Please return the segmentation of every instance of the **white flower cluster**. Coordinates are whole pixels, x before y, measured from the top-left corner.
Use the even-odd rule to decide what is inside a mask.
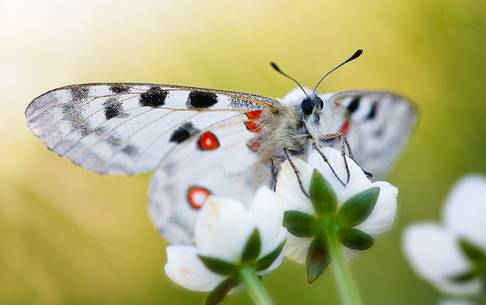
[[[312,239],[295,236],[283,227],[284,217],[289,212],[304,212],[313,217],[319,214],[315,209],[315,203],[303,191],[312,192],[311,184],[315,170],[330,187],[331,200],[336,202],[322,203],[336,206],[335,214],[342,210],[345,203],[351,201],[359,206],[361,197],[355,195],[370,189],[374,190],[370,196],[364,198],[369,204],[362,208],[362,215],[353,215],[353,209],[348,209],[347,214],[359,219],[349,226],[350,233],[360,232],[371,239],[390,227],[395,217],[397,189],[386,182],[371,182],[357,164],[346,156],[349,169],[349,183],[344,186],[336,176],[346,177],[347,172],[344,160],[340,152],[327,147],[320,153],[324,153],[329,163],[324,162],[323,157],[316,151],[312,151],[308,159],[308,163],[297,159],[292,162],[298,171],[293,170],[289,160],[283,163],[277,180],[276,193],[265,187],[260,188],[248,210],[242,203],[234,200],[212,196],[205,203],[197,219],[194,245],[172,245],[167,248],[168,261],[165,267],[166,275],[176,283],[188,289],[196,291],[213,291],[225,287],[226,293],[239,284],[237,279],[227,285],[228,281],[237,277],[239,270],[245,266],[252,266],[259,275],[263,275],[273,270],[280,265],[283,255],[283,244],[286,239],[285,253],[287,257],[300,263],[304,262]],[[246,259],[248,250],[255,252],[250,260]],[[257,230],[258,242],[252,242]],[[251,243],[259,245],[252,250]],[[298,184],[297,171],[302,185]]]

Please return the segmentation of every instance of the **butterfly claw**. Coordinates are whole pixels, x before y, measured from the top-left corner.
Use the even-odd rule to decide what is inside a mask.
[[[349,158],[355,162],[365,174],[369,180],[370,179],[373,178],[373,174],[363,169],[358,163],[355,159],[351,149],[351,147],[348,141],[346,136],[345,135],[343,136],[344,142],[348,151],[348,154]]]
[[[361,168],[367,177],[369,179],[373,178],[373,174]]]

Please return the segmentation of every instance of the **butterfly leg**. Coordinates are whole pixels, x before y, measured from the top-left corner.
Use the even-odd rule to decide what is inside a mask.
[[[349,158],[356,162],[354,158],[354,156],[352,152],[351,147],[348,141],[346,136],[343,136],[344,142],[348,151],[348,154]]]
[[[348,151],[349,157],[352,160],[357,164],[369,179],[371,179],[373,176],[373,174],[363,169],[354,158],[351,148],[351,147],[348,141],[346,136],[343,136],[346,147]]]
[[[372,178],[374,176],[373,175],[362,168],[357,162],[354,158],[350,145],[345,134],[341,133],[336,133],[334,134],[329,134],[324,136],[320,138],[320,141],[325,142],[329,142],[330,140],[334,141],[335,140],[339,140],[340,144],[340,151],[344,161],[347,174],[347,180],[344,186],[348,184],[350,180],[350,173],[349,166],[345,157],[346,149],[347,147],[349,158],[355,162],[358,165],[368,178]]]
[[[346,186],[346,182],[345,184],[340,177],[339,177],[330,163],[325,155],[316,143],[313,143],[313,145],[317,152],[318,152],[329,167],[331,171],[340,183],[344,186]]]
[[[289,162],[293,170],[296,175],[301,190],[306,197],[310,198],[309,194],[308,193],[304,187],[302,181],[300,172],[293,162],[289,154],[287,149],[283,149],[285,157]]]
[[[321,141],[326,142],[330,140],[335,141],[333,140],[338,140],[339,142],[339,149],[344,162],[347,176],[346,182],[342,185],[345,186],[349,183],[350,179],[350,172],[348,163],[346,157],[346,141],[345,136],[343,133],[339,132],[340,133],[329,134],[324,136],[320,138]],[[350,157],[350,159],[352,155],[348,145],[348,149]],[[341,183],[343,183],[341,179]]]
[[[274,159],[273,158],[269,161],[271,162],[270,165],[271,176],[272,180],[271,185],[271,189],[276,190],[276,184],[278,171],[275,165]]]
[[[346,171],[347,175],[346,185],[349,183],[350,179],[350,171],[346,156],[346,148],[345,141],[346,143],[345,136],[341,133],[340,132],[338,138],[340,142],[340,149],[341,155],[344,161]],[[350,151],[350,155],[352,155],[351,153]]]

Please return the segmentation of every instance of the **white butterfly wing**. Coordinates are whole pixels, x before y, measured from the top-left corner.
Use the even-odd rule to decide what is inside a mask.
[[[331,129],[326,131],[331,133],[340,131],[346,134],[348,140],[355,158],[359,165],[365,170],[373,174],[375,178],[385,175],[389,170],[406,143],[415,125],[417,117],[416,107],[409,101],[403,97],[387,92],[361,91],[346,91],[341,93],[321,95],[322,99],[335,106],[332,111],[333,123]]]
[[[207,128],[198,135],[178,146],[163,160],[152,178],[149,191],[149,209],[152,220],[161,234],[172,243],[181,244],[191,244],[196,216],[207,197],[212,194],[233,198],[243,202],[249,203],[256,189],[263,184],[271,184],[271,167],[261,162],[256,152],[258,148],[258,133],[245,125],[249,120],[245,114],[238,114]],[[207,149],[201,149],[201,145],[207,145]]]
[[[259,147],[257,118],[261,111],[272,111],[279,107],[276,100],[255,95],[227,91],[167,85],[122,83],[118,84],[91,84],[68,86],[51,91],[35,99],[26,110],[26,117],[30,128],[50,149],[87,169],[110,174],[132,174],[156,169],[149,190],[151,216],[158,229],[171,243],[191,243],[195,218],[199,209],[210,194],[232,197],[248,203],[256,188],[262,184],[270,184],[274,170],[270,164],[263,164],[257,153]],[[414,107],[402,98],[388,93],[349,91],[322,97],[336,106],[328,113],[328,133],[340,131],[347,123],[346,133],[358,163],[365,169],[379,176],[387,171],[403,146],[415,121],[416,113]]]
[[[152,170],[157,166],[164,156],[176,146],[194,134],[218,122],[229,118],[238,113],[259,109],[270,109],[278,102],[272,99],[254,95],[228,91],[166,85],[125,83],[116,84],[89,84],[68,86],[50,91],[33,100],[26,110],[27,122],[33,133],[42,139],[49,149],[87,169],[109,174],[132,174]]]

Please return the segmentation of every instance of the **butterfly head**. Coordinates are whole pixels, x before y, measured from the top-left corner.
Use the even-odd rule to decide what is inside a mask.
[[[295,107],[302,116],[303,118],[307,118],[313,115],[318,115],[324,107],[324,103],[321,97],[308,88],[303,88],[303,90],[298,87],[288,93],[280,102],[286,106]]]
[[[319,120],[318,113],[323,109],[324,105],[323,101],[316,93],[317,88],[318,88],[324,79],[334,71],[349,62],[357,58],[361,55],[363,51],[359,49],[350,57],[333,68],[322,76],[312,90],[302,87],[300,83],[294,78],[284,72],[273,62],[270,63],[273,69],[275,70],[298,85],[298,88],[290,92],[281,102],[285,105],[290,105],[299,106],[302,114],[305,119],[315,113],[317,120]]]
[[[300,109],[303,115],[305,116],[309,116],[313,114],[315,112],[320,112],[321,109],[322,111],[323,106],[323,102],[321,98],[317,95],[315,94],[308,97],[305,97],[303,101],[300,104]]]

